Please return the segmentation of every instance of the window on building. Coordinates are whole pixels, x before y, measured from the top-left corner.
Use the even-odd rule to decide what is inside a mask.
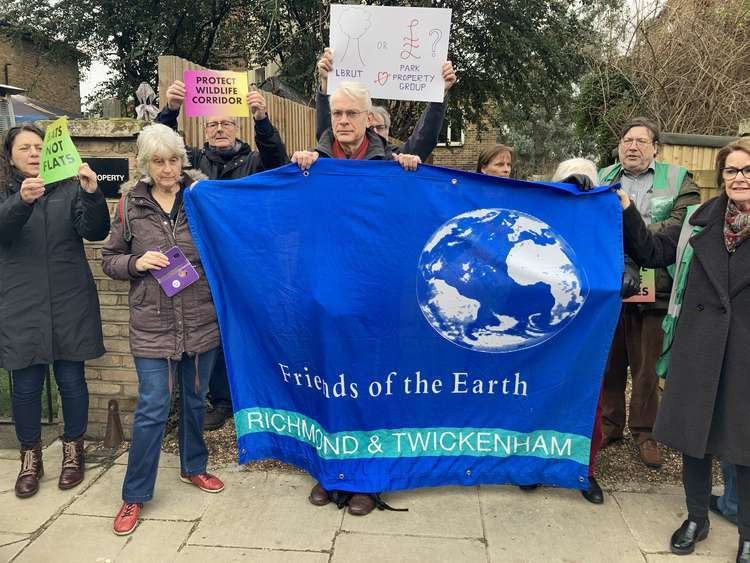
[[[462,146],[465,140],[461,118],[457,119],[445,119],[440,133],[438,138],[438,142],[437,146]]]

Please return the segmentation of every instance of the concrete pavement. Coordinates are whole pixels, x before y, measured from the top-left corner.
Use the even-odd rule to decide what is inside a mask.
[[[668,553],[668,537],[686,516],[681,487],[624,484],[606,493],[605,503],[599,507],[586,502],[577,491],[546,488],[527,493],[509,486],[426,489],[384,495],[393,507],[409,507],[409,512],[376,512],[366,517],[353,517],[333,506],[315,507],[305,500],[314,480],[298,473],[249,471],[236,465],[211,469],[227,484],[223,493],[210,495],[179,481],[179,460],[172,454],[162,454],[154,500],[143,507],[141,523],[132,536],[118,537],[111,532],[113,517],[120,504],[120,491],[127,461],[127,453],[105,466],[88,468],[86,482],[72,491],[60,491],[56,485],[62,453],[58,441],[43,452],[46,472],[39,494],[28,500],[17,499],[12,490],[19,467],[18,450],[0,450],[0,561],[29,562],[212,562],[235,561],[326,563],[370,561],[459,562],[553,561],[662,563],[669,561],[722,563],[734,561],[737,547],[737,528],[715,515],[708,540],[699,543],[695,555],[679,558]]]

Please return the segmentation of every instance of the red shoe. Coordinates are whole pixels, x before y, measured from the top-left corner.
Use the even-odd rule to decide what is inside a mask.
[[[224,488],[224,483],[217,477],[208,473],[204,473],[191,476],[180,475],[180,480],[184,482],[193,484],[203,491],[210,493],[216,493],[221,492]]]
[[[131,534],[138,525],[138,519],[142,504],[124,502],[115,517],[114,521],[113,530],[116,535],[122,536]]]

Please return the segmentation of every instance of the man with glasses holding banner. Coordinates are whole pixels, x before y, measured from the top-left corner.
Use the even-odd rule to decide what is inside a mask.
[[[281,166],[289,162],[287,151],[278,131],[269,120],[264,97],[257,90],[247,93],[247,103],[254,120],[255,142],[258,150],[252,150],[251,146],[237,137],[239,125],[233,118],[222,116],[206,116],[204,124],[205,145],[201,148],[187,147],[188,158],[192,168],[199,169],[211,180],[228,180],[240,178]],[[208,395],[211,405],[206,414],[203,425],[206,430],[216,430],[222,427],[233,412],[223,352],[220,348],[211,378]],[[155,122],[164,124],[177,130],[177,119],[186,94],[185,83],[175,80],[166,91],[167,104],[156,117]]]
[[[622,439],[625,425],[625,394],[628,366],[631,372],[632,386],[628,425],[642,461],[648,467],[658,469],[662,464],[659,449],[651,434],[659,403],[656,363],[662,350],[663,333],[661,325],[667,309],[673,279],[665,269],[655,271],[655,295],[654,302],[624,303],[613,340],[602,385],[602,448]],[[656,161],[660,145],[660,131],[657,124],[645,117],[635,117],[622,127],[618,148],[619,162],[599,171],[600,183],[620,183],[652,231],[659,232],[670,226],[683,224],[689,206],[700,203],[700,192],[689,171],[683,167]]]

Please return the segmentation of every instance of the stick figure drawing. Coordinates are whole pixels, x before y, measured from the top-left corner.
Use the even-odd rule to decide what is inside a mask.
[[[348,56],[349,64],[358,64],[365,65],[360,48],[360,40],[371,26],[371,15],[367,10],[357,7],[353,7],[344,9],[339,20],[338,25],[341,31],[347,38],[346,46],[339,62],[346,62]]]

